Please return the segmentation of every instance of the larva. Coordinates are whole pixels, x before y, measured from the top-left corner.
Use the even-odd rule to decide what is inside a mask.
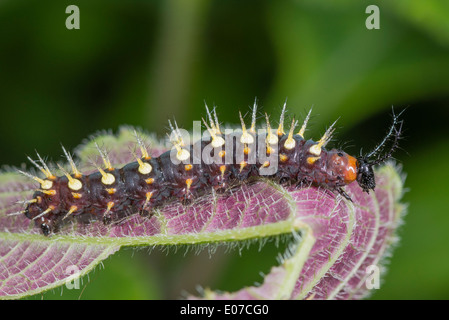
[[[221,129],[215,109],[211,113],[207,107],[207,120],[203,119],[208,135],[192,144],[187,144],[175,122],[175,127],[170,123],[173,148],[153,159],[136,132],[136,140],[141,153],[135,162],[129,163],[121,168],[114,168],[105,152],[98,148],[104,164],[103,168],[98,167],[98,171],[87,175],[79,171],[71,155],[63,148],[64,153],[72,169],[71,174],[60,167],[64,175],[56,176],[40,156],[38,161],[30,160],[45,176],[41,178],[26,172],[20,171],[40,184],[40,188],[35,192],[32,199],[26,201],[25,216],[37,223],[46,237],[57,230],[59,225],[67,219],[74,217],[93,216],[106,222],[137,212],[151,214],[152,209],[174,199],[184,202],[188,202],[213,189],[224,190],[230,186],[261,176],[283,183],[293,183],[300,187],[305,183],[326,188],[339,193],[347,199],[351,200],[344,190],[344,186],[356,181],[363,190],[367,192],[374,189],[376,185],[372,167],[387,160],[397,148],[402,129],[402,121],[393,112],[393,122],[385,137],[371,152],[355,157],[337,149],[326,150],[326,146],[331,139],[335,123],[329,127],[319,141],[305,140],[304,135],[310,115],[310,110],[298,132],[294,133],[298,123],[294,118],[287,132],[284,127],[285,105],[282,111],[278,128],[273,130],[267,114],[265,130],[256,130],[256,105],[254,105],[251,124],[248,129],[240,113],[241,127],[238,131],[226,132]],[[384,150],[391,139],[391,145],[385,153]]]

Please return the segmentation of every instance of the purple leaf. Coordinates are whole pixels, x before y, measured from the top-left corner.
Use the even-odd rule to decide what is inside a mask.
[[[216,293],[208,289],[204,289],[204,298],[212,299],[359,299],[368,296],[375,287],[377,272],[383,273],[385,260],[389,255],[393,244],[397,243],[396,229],[400,225],[405,206],[399,203],[402,193],[402,181],[396,168],[391,164],[387,164],[376,171],[376,192],[368,194],[363,192],[358,185],[352,184],[345,189],[355,203],[336,199],[335,195],[316,188],[288,189],[289,194],[296,203],[296,223],[303,233],[295,247],[290,249],[292,253],[285,258],[281,266],[273,267],[260,286],[244,288],[234,293]]]
[[[117,223],[106,225],[99,221],[88,224],[73,222],[68,224],[58,233],[46,238],[32,221],[21,215],[9,215],[24,208],[17,201],[30,199],[36,185],[33,181],[14,172],[0,173],[0,295],[4,298],[18,298],[34,294],[63,285],[74,277],[87,274],[104,259],[124,246],[190,244],[238,241],[289,233],[295,234],[295,240],[280,266],[273,267],[260,287],[245,288],[233,294],[216,294],[206,289],[206,298],[266,298],[270,299],[307,298],[323,299],[328,298],[360,298],[366,295],[366,267],[370,265],[381,266],[380,262],[395,238],[394,233],[400,219],[401,206],[398,202],[402,194],[402,182],[394,166],[388,165],[376,171],[378,186],[375,193],[365,194],[355,183],[345,189],[354,201],[354,205],[329,191],[313,187],[296,189],[292,187],[286,189],[270,181],[262,179],[253,184],[244,184],[226,193],[205,195],[187,206],[175,201],[157,209],[150,218],[134,214]],[[121,130],[118,136],[106,135],[96,137],[95,141],[108,150],[110,159],[116,167],[134,160],[129,149],[135,148],[135,139],[131,130],[125,128]],[[96,158],[97,152],[93,141],[77,150],[84,174],[95,170],[89,161]],[[152,155],[157,156],[168,148],[153,140],[151,144],[153,150]]]

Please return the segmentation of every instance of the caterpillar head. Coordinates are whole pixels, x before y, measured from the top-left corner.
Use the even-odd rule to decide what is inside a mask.
[[[373,164],[369,162],[370,161],[363,157],[359,157],[357,160],[357,181],[359,185],[365,192],[369,192],[369,190],[374,190],[376,185],[375,180],[374,172],[373,168]]]
[[[382,163],[389,159],[398,146],[398,142],[401,136],[403,121],[397,120],[403,111],[397,115],[395,115],[393,110],[393,123],[385,137],[374,150],[364,155],[360,155],[357,159],[357,181],[359,185],[365,192],[369,192],[369,190],[374,190],[376,185],[373,167],[378,164]],[[382,154],[382,152],[385,146],[390,139],[393,139],[390,149]]]

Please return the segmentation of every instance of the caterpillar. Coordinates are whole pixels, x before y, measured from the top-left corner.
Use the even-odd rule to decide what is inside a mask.
[[[326,188],[352,201],[343,187],[355,181],[366,193],[376,187],[373,167],[388,160],[397,148],[401,134],[403,121],[398,120],[401,114],[395,115],[393,110],[393,121],[383,140],[370,152],[354,157],[339,149],[325,149],[335,131],[335,121],[318,141],[306,140],[304,135],[312,110],[307,114],[300,129],[295,133],[298,122],[294,118],[287,132],[284,126],[286,107],[284,103],[277,129],[271,127],[269,116],[265,113],[266,127],[256,130],[257,103],[253,106],[251,126],[247,128],[243,116],[239,114],[241,126],[238,130],[221,129],[215,108],[211,112],[206,104],[207,117],[201,120],[206,128],[201,139],[191,144],[175,122],[168,121],[172,133],[168,137],[174,147],[157,157],[151,157],[139,134],[135,131],[136,141],[140,154],[135,161],[118,168],[113,167],[106,152],[97,147],[104,164],[103,168],[97,167],[98,171],[87,175],[79,171],[71,155],[62,147],[72,171],[68,172],[60,165],[63,175],[55,176],[39,154],[37,160],[29,159],[46,177],[41,177],[19,170],[19,172],[38,182],[40,186],[30,200],[25,201],[26,207],[21,213],[38,224],[45,236],[55,233],[64,221],[73,218],[93,217],[107,224],[124,216],[136,213],[151,215],[153,209],[174,199],[186,203],[212,190],[222,191],[234,185],[264,176],[281,184],[295,184],[299,188],[305,184]],[[384,150],[391,139],[391,145],[388,150]]]

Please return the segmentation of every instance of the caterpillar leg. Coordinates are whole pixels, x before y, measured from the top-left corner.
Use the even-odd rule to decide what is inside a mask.
[[[344,188],[338,187],[340,188],[337,188],[338,193],[348,200],[352,202],[353,202],[351,198],[343,189]]]
[[[50,235],[52,231],[52,227],[50,223],[42,223],[40,226],[42,232],[44,236],[48,236]]]
[[[44,216],[47,211],[42,212],[39,216],[35,216],[30,212],[29,208],[26,208],[23,212],[28,219],[34,220],[37,225],[39,225],[40,228],[44,236],[48,236],[53,232],[54,228],[54,221]]]

